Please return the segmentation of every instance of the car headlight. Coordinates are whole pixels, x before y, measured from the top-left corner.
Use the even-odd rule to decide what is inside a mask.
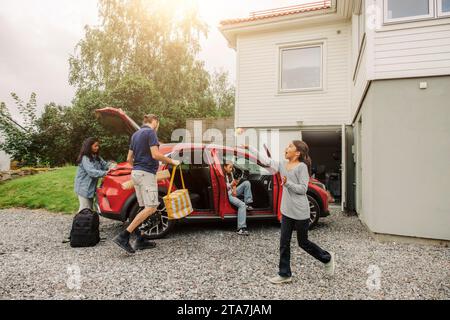
[[[313,184],[326,191],[327,191],[326,187],[323,183],[314,181],[311,183]]]

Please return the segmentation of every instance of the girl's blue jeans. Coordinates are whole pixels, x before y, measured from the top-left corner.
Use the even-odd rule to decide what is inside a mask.
[[[249,181],[245,181],[238,186],[237,186],[236,190],[237,196],[233,196],[231,191],[228,192],[229,200],[231,204],[238,208],[238,229],[246,228],[246,206],[253,202],[252,194],[251,189],[251,185]],[[244,201],[240,200],[238,197],[244,194]]]

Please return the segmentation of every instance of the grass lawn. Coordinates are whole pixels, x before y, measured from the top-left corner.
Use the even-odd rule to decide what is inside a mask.
[[[40,208],[55,212],[59,212],[72,214],[78,210],[78,200],[74,192],[74,180],[76,171],[76,167],[72,166],[68,166],[52,171],[35,175],[22,177],[6,182],[0,183],[0,208],[20,207],[24,207],[33,209]]]

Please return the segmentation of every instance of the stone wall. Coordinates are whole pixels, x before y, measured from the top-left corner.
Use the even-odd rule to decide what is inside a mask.
[[[55,170],[54,168],[21,168],[23,169],[14,170],[0,171],[0,181],[6,181],[25,176],[32,175],[44,172]]]

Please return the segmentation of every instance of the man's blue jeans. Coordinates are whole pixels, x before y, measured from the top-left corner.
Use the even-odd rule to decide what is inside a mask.
[[[251,185],[249,181],[245,181],[238,186],[237,186],[236,190],[237,196],[233,196],[231,191],[228,192],[229,200],[231,204],[237,207],[238,211],[238,229],[246,228],[246,208],[247,204],[249,204],[253,202],[252,194],[251,189]],[[244,195],[244,201],[242,201],[236,197]]]

